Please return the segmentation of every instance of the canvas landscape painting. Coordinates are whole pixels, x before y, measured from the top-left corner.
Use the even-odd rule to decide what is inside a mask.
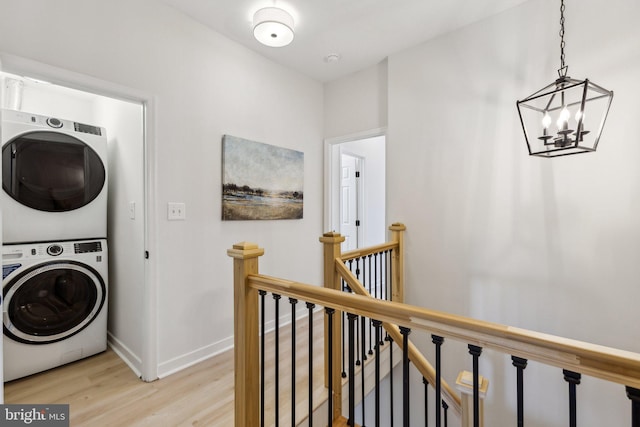
[[[304,153],[293,150],[248,140],[224,134],[222,141],[223,176],[222,207],[222,220],[264,220],[301,219],[303,214]]]

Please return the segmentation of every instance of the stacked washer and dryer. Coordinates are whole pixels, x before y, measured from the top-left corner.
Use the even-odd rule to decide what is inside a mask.
[[[59,366],[107,350],[107,332],[108,258],[107,253],[107,147],[105,128],[70,121],[10,110],[3,110],[1,131],[2,151],[2,188],[0,197],[3,213],[3,244],[2,251],[3,273],[3,329],[4,381],[9,381]]]

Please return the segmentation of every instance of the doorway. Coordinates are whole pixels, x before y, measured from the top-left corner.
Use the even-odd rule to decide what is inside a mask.
[[[340,227],[339,232],[346,239],[342,244],[342,250],[345,251],[356,249],[363,246],[363,235],[361,227],[360,215],[364,214],[361,172],[364,163],[364,159],[359,156],[348,153],[344,151],[341,153],[340,172],[341,176],[340,181]]]
[[[383,128],[369,132],[341,138],[335,138],[325,141],[325,229],[338,232],[347,238],[342,247],[344,251],[383,243],[386,239],[386,173],[385,169],[386,149],[386,138]]]
[[[3,67],[0,74],[3,89],[0,106],[46,116],[73,120],[102,126],[107,129],[109,190],[108,198],[109,302],[109,344],[139,377],[148,382],[157,379],[157,369],[155,307],[155,289],[152,285],[154,270],[145,256],[154,244],[150,230],[154,229],[153,216],[149,209],[152,204],[152,183],[148,178],[153,176],[152,165],[153,98],[134,90],[32,61],[1,54]]]

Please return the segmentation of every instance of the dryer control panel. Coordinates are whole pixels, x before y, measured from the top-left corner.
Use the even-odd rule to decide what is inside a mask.
[[[28,113],[20,111],[8,110],[3,110],[3,120],[6,122],[12,122],[29,124],[43,128],[63,129],[72,132],[76,132],[101,136],[105,134],[105,129],[99,126],[89,125],[68,120]]]

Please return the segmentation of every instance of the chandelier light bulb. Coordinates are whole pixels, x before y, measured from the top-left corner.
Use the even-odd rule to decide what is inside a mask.
[[[561,129],[567,126],[568,125],[568,121],[570,117],[570,114],[566,106],[562,109],[562,110],[556,123],[558,128]]]
[[[544,129],[548,129],[552,121],[552,120],[548,112],[546,112],[542,120],[542,124],[544,128]]]

